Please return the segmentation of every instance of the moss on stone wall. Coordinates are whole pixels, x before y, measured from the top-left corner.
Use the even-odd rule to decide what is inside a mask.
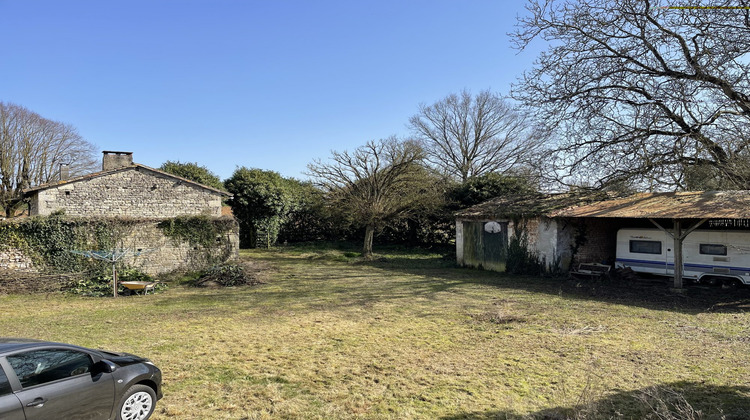
[[[198,267],[215,264],[230,259],[235,251],[235,244],[232,237],[237,235],[237,222],[231,217],[214,218],[206,216],[179,216],[161,221],[156,225],[166,237],[171,238],[174,243],[187,242],[193,249],[188,258]]]

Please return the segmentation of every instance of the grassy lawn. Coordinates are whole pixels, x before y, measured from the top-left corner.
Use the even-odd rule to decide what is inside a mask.
[[[750,418],[750,291],[691,288],[685,296],[671,295],[665,287],[593,285],[564,280],[517,277],[453,267],[453,261],[428,253],[388,248],[380,261],[362,262],[349,249],[333,247],[323,249],[296,247],[281,250],[243,252],[242,257],[266,261],[273,267],[267,283],[256,287],[221,289],[195,289],[176,286],[156,295],[121,298],[84,298],[49,295],[0,297],[0,335],[32,337],[129,352],[150,357],[164,372],[164,398],[159,404],[154,419],[269,419],[273,418],[366,419],[391,419],[589,418],[642,418],[663,404],[675,410],[701,410],[703,418]]]

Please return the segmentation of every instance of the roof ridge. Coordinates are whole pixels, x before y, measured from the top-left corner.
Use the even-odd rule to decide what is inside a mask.
[[[185,178],[138,163],[133,163],[128,165],[104,171],[104,170],[78,176],[70,179],[50,182],[22,190],[24,195],[34,192],[73,183],[104,176],[125,170],[141,168],[191,184],[226,196],[231,197],[231,193],[217,189],[201,183]]]

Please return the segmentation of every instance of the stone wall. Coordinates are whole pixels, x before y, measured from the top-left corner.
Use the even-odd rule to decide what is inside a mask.
[[[162,230],[157,226],[159,222],[143,222],[133,227],[123,241],[125,248],[141,254],[126,258],[125,263],[130,266],[152,275],[162,274],[176,270],[194,270],[205,268],[209,256],[217,260],[229,260],[237,257],[239,249],[239,229],[236,223],[231,231],[217,239],[215,248],[209,251],[193,246],[185,241],[165,236]]]
[[[131,220],[127,228],[122,228],[122,239],[117,240],[122,248],[132,254],[137,255],[127,257],[123,260],[126,266],[136,268],[150,275],[156,275],[179,270],[199,270],[217,262],[230,260],[238,257],[239,249],[239,228],[236,221],[232,222],[230,230],[218,237],[212,247],[207,250],[202,247],[192,245],[188,242],[179,238],[167,237],[159,226],[160,220],[146,220],[134,222]],[[5,245],[0,251],[0,271],[6,271],[19,273],[50,272],[43,266],[35,266],[32,259],[21,250]],[[86,251],[89,249],[78,249],[78,251]]]
[[[36,272],[32,259],[20,250],[13,248],[0,248],[0,270],[8,270],[30,272]]]
[[[69,216],[90,217],[90,216],[168,218],[184,215],[198,215],[202,214],[215,217],[221,216],[222,194],[159,173],[140,166],[132,166],[115,172],[62,184],[38,191],[31,196],[31,215],[49,215],[61,209]]]

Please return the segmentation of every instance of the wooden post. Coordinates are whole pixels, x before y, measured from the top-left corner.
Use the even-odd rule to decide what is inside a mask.
[[[674,225],[673,231],[671,232],[660,225],[656,220],[649,218],[648,220],[658,228],[674,239],[674,245],[674,289],[682,289],[683,283],[683,255],[682,250],[683,240],[692,232],[708,220],[708,218],[704,218],[684,231],[681,230],[681,223],[679,219],[673,219]]]
[[[683,265],[682,244],[683,238],[681,230],[681,224],[679,219],[674,219],[674,231],[673,235],[674,241],[674,289],[682,289],[683,283]]]
[[[117,281],[116,268],[116,264],[114,261],[112,266],[113,280],[113,297],[116,298],[118,297],[117,288]]]

